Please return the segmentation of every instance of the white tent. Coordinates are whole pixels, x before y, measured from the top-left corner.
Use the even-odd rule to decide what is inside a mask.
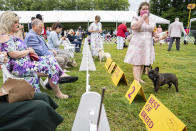
[[[132,17],[136,15],[136,12],[132,11],[64,11],[58,10],[60,11],[13,11],[15,12],[21,17],[20,22],[21,23],[29,23],[31,19],[31,17],[36,16],[34,15],[39,14],[43,15],[44,21],[46,23],[52,23],[56,22],[67,23],[78,22],[76,23],[83,22],[90,22],[94,21],[94,17],[97,15],[100,15],[101,17],[101,22],[120,22],[124,21],[127,22],[131,22]],[[164,24],[168,24],[171,22],[167,20],[158,16],[151,14],[151,16],[156,22],[157,23]],[[0,11],[0,15],[2,12],[4,11]]]
[[[190,18],[190,30],[191,28],[191,23],[194,21],[196,21],[196,18],[192,18],[191,20]]]

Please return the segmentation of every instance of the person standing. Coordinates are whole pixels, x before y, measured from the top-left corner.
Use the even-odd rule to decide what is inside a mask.
[[[157,34],[162,33],[162,30],[161,25],[159,25],[156,31]]]
[[[181,22],[179,22],[179,18],[175,18],[175,22],[174,22],[169,25],[168,36],[171,37],[170,42],[168,47],[168,51],[171,51],[172,45],[174,40],[176,40],[176,50],[178,50],[179,52],[180,48],[180,43],[181,33],[183,32],[185,36],[186,34],[186,33],[183,27],[183,23]]]
[[[138,12],[138,16],[134,17],[133,18],[131,24],[133,25],[131,25],[133,36],[130,42],[124,61],[125,63],[132,64],[133,66],[133,73],[134,79],[141,83],[145,83],[144,82],[141,78],[142,72],[143,74],[144,65],[148,66],[152,64],[155,59],[155,55],[153,43],[153,31],[156,25],[154,21],[149,15],[150,14],[149,12],[150,8],[148,3],[146,2],[142,2],[139,7]]]
[[[95,18],[95,22],[91,23],[89,28],[88,31],[91,32],[91,44],[92,56],[95,57],[93,56],[98,56],[98,51],[99,49],[103,49],[103,43],[101,38],[101,34],[100,34],[102,31],[102,26],[100,22],[101,17],[98,15],[96,15]]]
[[[128,32],[127,29],[126,22],[121,22],[123,23],[119,25],[117,29],[117,48],[118,50],[122,50],[124,46],[125,33]]]

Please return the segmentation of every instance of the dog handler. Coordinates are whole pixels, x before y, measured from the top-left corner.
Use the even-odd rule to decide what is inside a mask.
[[[128,47],[127,53],[124,60],[125,63],[132,64],[133,66],[133,73],[134,79],[141,83],[145,83],[144,82],[141,78],[142,73],[143,71],[144,65],[151,65],[155,59],[155,55],[153,43],[153,31],[155,27],[156,24],[155,23],[151,18],[149,14],[150,14],[150,8],[148,3],[146,2],[142,2],[139,7],[138,12],[138,16],[132,18],[131,27],[133,31],[133,36],[130,42],[129,49]]]

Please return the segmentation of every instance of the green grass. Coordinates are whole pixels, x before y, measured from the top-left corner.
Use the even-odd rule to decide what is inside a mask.
[[[181,51],[176,51],[174,46],[171,52],[167,52],[167,45],[160,46],[156,45],[155,49],[156,55],[156,59],[153,65],[153,68],[159,66],[161,74],[167,72],[176,74],[179,80],[179,93],[176,93],[174,86],[170,89],[167,88],[167,85],[160,88],[156,96],[159,100],[179,118],[188,128],[188,130],[192,131],[196,130],[196,63],[196,47],[192,43],[187,46],[181,45]],[[119,67],[123,70],[128,81],[128,86],[122,84],[117,87],[115,87],[111,80],[111,74],[107,73],[103,63],[99,63],[99,59],[95,61],[96,69],[98,69],[94,72],[90,72],[90,79],[91,91],[95,91],[101,93],[102,86],[107,88],[105,93],[104,102],[105,107],[111,130],[112,131],[142,131],[146,130],[145,126],[142,122],[138,115],[145,103],[140,96],[136,97],[136,98],[131,105],[124,96],[133,80],[132,70],[132,66],[123,62],[127,49],[121,50],[116,50],[116,45],[107,44],[103,46],[105,47],[105,52],[110,52],[113,60],[116,62]],[[44,92],[47,92],[59,105],[57,112],[62,115],[64,119],[63,123],[58,126],[57,131],[71,131],[71,130],[82,94],[85,93],[86,72],[79,72],[79,68],[81,61],[82,57],[82,53],[76,53],[75,58],[78,64],[78,68],[71,69],[69,74],[73,76],[79,76],[79,80],[74,83],[64,84],[60,86],[62,91],[67,94],[72,95],[72,98],[67,100],[58,100],[54,98],[54,94],[50,91],[41,90]],[[147,98],[153,93],[153,86],[151,80],[145,75],[143,75],[143,79],[146,83],[142,85],[144,89],[145,94]]]

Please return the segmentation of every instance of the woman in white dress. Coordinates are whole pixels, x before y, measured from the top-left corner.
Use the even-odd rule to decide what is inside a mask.
[[[89,27],[88,31],[91,32],[91,46],[92,56],[95,57],[93,56],[98,56],[98,51],[101,49],[103,49],[103,43],[101,38],[101,34],[100,34],[102,31],[102,26],[100,22],[101,17],[97,15],[95,17],[95,22],[91,23]]]
[[[153,31],[155,27],[156,26],[154,21],[149,17],[149,4],[146,2],[142,2],[138,10],[138,17],[133,17],[131,24],[132,24],[131,27],[133,31],[133,36],[130,42],[129,47],[126,54],[124,62],[133,65],[133,73],[134,79],[141,83],[145,83],[144,82],[141,78],[144,66],[145,65],[151,65],[155,59],[155,55],[153,43]]]

